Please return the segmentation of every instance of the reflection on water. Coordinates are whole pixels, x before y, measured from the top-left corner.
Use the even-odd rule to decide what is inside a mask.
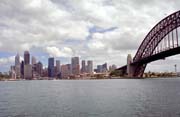
[[[151,117],[157,117],[161,116],[166,117],[180,117],[180,78],[165,79],[161,79],[131,79],[109,80],[75,80],[66,81],[68,80],[52,81],[18,81],[0,82],[0,116],[5,117],[10,116],[21,117],[25,116],[30,117],[34,116],[41,117],[50,117],[48,116],[57,117],[120,117],[118,116],[127,117],[144,117],[142,116]]]

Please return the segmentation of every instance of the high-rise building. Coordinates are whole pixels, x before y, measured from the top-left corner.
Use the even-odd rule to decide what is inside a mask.
[[[101,73],[103,70],[102,69],[102,65],[97,65],[97,73]]]
[[[20,65],[16,65],[15,68],[16,76],[17,78],[21,78],[21,66]]]
[[[10,69],[10,75],[12,79],[16,79],[16,77],[15,66],[11,66]]]
[[[33,78],[32,73],[32,65],[30,64],[25,64],[24,67],[24,77],[25,79],[32,80],[32,76]]]
[[[60,74],[60,60],[56,60],[56,75]]]
[[[64,79],[68,79],[69,74],[68,67],[67,65],[62,65],[61,68],[61,78]]]
[[[36,65],[35,63],[36,67],[36,71],[40,77],[41,75],[42,77],[43,69],[43,64],[39,61]]]
[[[36,78],[40,75],[37,73],[36,66],[37,68],[36,59],[33,55],[31,59],[32,68],[32,72],[33,76],[32,74],[33,78]]]
[[[113,64],[112,66],[109,66],[109,71],[113,71],[117,68],[116,65]]]
[[[68,68],[69,73],[71,76],[72,72],[72,68],[71,64],[66,64]]]
[[[108,68],[107,70],[107,63],[104,63],[102,66],[102,72],[107,72]]]
[[[87,63],[87,73],[88,73],[92,74],[93,72],[93,61],[89,60]]]
[[[97,67],[96,72],[99,73],[103,73],[107,72],[108,68],[107,70],[107,63],[102,64],[104,65],[97,65]]]
[[[24,61],[22,61],[21,64],[21,78],[24,79]]]
[[[15,69],[16,77],[19,78],[21,77],[21,70],[20,67],[21,69],[20,62],[20,57],[18,53],[15,57]]]
[[[55,76],[55,75],[54,72],[55,74],[54,63],[54,58],[49,58],[48,61],[48,76],[51,78]]]
[[[82,61],[81,73],[86,73],[86,64],[85,60],[82,60]]]
[[[73,75],[77,75],[80,74],[80,68],[79,61],[79,57],[72,57],[71,61],[72,73]]]
[[[36,64],[36,59],[33,55],[31,61],[32,65]]]
[[[30,64],[30,56],[29,51],[25,51],[24,54],[24,63],[25,65]]]
[[[15,66],[20,65],[20,57],[18,53],[15,57]]]
[[[44,68],[42,72],[42,77],[48,77],[48,68]]]
[[[61,68],[61,78],[64,79],[68,79],[71,74],[71,64],[65,64],[67,65],[62,65]]]
[[[27,79],[31,80],[33,76],[32,71],[32,65],[30,65],[30,55],[29,51],[25,51],[24,54],[24,78]]]

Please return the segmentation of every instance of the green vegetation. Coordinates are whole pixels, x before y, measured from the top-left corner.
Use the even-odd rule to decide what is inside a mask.
[[[174,77],[178,75],[172,72],[161,72],[163,73],[159,72],[151,72],[149,71],[148,73],[144,73],[144,75],[143,75],[145,78],[150,77],[148,78],[154,77],[152,78],[165,77]]]
[[[122,76],[122,72],[118,70],[115,70],[111,72],[110,75],[111,77],[115,77]]]
[[[4,73],[0,72],[0,80],[9,79],[10,79],[10,76],[6,73]]]

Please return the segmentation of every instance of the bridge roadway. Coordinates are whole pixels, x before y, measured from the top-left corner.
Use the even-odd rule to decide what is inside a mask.
[[[164,59],[167,57],[174,55],[180,54],[180,47],[175,47],[177,48],[171,48],[167,50],[161,52],[157,54],[155,54],[151,56],[144,58],[138,61],[136,61],[130,64],[133,65],[140,64],[140,65],[149,63],[153,61]],[[123,70],[124,71],[125,70],[126,72],[127,68],[127,65],[123,66],[117,70]]]

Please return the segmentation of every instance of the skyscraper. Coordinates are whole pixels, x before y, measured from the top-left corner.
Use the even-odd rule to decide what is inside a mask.
[[[103,70],[102,65],[97,65],[97,73],[101,73]]]
[[[42,77],[43,68],[43,64],[39,61],[36,65],[35,63],[36,67],[36,71],[40,77],[41,75]]]
[[[88,73],[92,74],[93,72],[93,61],[90,60],[86,63],[88,64],[87,67],[87,73]]]
[[[56,60],[56,73],[59,74],[60,72],[60,60]]]
[[[108,68],[107,70],[107,63],[102,64],[104,65],[97,65],[97,67],[96,72],[99,73],[103,73],[107,72]]]
[[[35,63],[36,65],[36,59],[33,55],[32,58],[31,62],[33,66]]]
[[[21,69],[20,64],[20,57],[18,53],[15,57],[15,69],[16,77],[19,78],[21,77],[21,70],[20,67]]]
[[[24,61],[22,61],[21,64],[21,78],[24,79]]]
[[[24,62],[25,66],[26,64],[30,64],[30,56],[29,51],[25,51],[24,54]]]
[[[16,77],[15,66],[11,66],[10,70],[10,74],[12,79],[16,79]]]
[[[103,71],[101,72],[107,72],[108,68],[107,70],[107,63],[105,63],[102,65],[102,69]]]
[[[27,79],[31,80],[32,78],[32,65],[30,63],[30,56],[29,51],[25,51],[24,54],[24,78]]]
[[[65,64],[67,65],[62,65],[61,68],[61,78],[64,79],[68,79],[71,74],[71,64]]]
[[[18,53],[15,57],[15,66],[20,65],[20,57]]]
[[[48,61],[48,75],[50,78],[54,77],[55,70],[54,69],[54,58],[49,58]]]
[[[81,73],[85,73],[86,71],[86,64],[85,60],[82,60],[82,62]]]
[[[25,65],[24,66],[24,78],[30,80],[32,80],[33,75],[32,72],[32,65],[31,64],[27,64]]]
[[[73,75],[77,75],[80,74],[80,68],[79,61],[79,57],[72,57],[71,62],[72,69],[72,73]]]

